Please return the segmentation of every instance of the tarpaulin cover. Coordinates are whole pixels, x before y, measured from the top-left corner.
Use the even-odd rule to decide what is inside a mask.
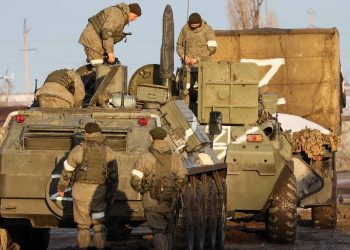
[[[342,87],[340,79],[339,36],[337,29],[275,29],[265,28],[256,30],[236,31],[216,31],[218,46],[217,52],[211,57],[215,60],[229,60],[237,62],[256,62],[260,67],[260,80],[259,84],[261,93],[276,93],[279,97],[285,97],[287,104],[279,106],[279,112],[297,115],[321,125],[339,135],[341,126],[341,97]]]

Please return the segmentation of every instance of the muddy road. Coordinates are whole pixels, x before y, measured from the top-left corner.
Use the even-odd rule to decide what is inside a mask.
[[[305,249],[303,250],[317,249],[321,250],[326,249],[350,249],[350,204],[339,205],[338,220],[338,224],[336,229],[316,229],[312,227],[311,220],[311,211],[307,210],[299,210],[299,217],[298,236],[295,244],[276,244],[270,243],[265,240],[264,229],[264,224],[256,222],[242,223],[229,222],[226,235],[226,240],[225,249],[272,249],[276,250],[283,249]],[[77,249],[75,237],[76,231],[73,229],[56,229],[51,232],[49,249]],[[143,236],[137,234],[126,240],[110,242],[108,244],[109,249],[126,250],[139,250],[154,249],[152,242],[151,237]]]
[[[302,249],[304,250],[317,249],[321,250],[326,249],[350,249],[350,173],[340,173],[338,176],[338,183],[339,193],[343,198],[342,203],[338,204],[338,221],[336,229],[316,229],[312,227],[311,218],[311,209],[298,209],[298,235],[295,244],[274,244],[266,241],[264,226],[264,222],[228,222],[226,237],[225,249],[271,249],[275,250],[284,249]],[[142,227],[134,230],[132,235],[129,239],[115,242],[108,242],[108,249],[127,250],[139,250],[154,249],[152,242],[151,236],[147,234],[147,228]],[[76,245],[76,229],[53,229],[51,235],[49,249],[66,249],[78,249]]]

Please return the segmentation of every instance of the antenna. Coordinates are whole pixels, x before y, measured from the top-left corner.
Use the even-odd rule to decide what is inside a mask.
[[[25,73],[25,87],[26,93],[25,93],[28,97],[29,93],[30,85],[29,69],[28,52],[30,51],[34,51],[37,49],[29,49],[28,46],[28,34],[30,30],[30,28],[27,28],[27,21],[28,20],[24,19],[23,33],[24,37],[24,50],[23,48],[24,54]]]
[[[187,15],[186,22],[188,20],[189,14],[189,10],[190,0],[187,0]]]

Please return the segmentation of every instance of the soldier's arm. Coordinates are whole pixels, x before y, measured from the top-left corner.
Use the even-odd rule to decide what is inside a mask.
[[[64,162],[64,167],[62,173],[61,173],[57,188],[59,192],[64,192],[69,185],[69,183],[77,166],[77,165],[81,163],[83,159],[83,150],[81,145],[78,145],[72,149],[68,156],[68,157]]]
[[[113,8],[106,10],[106,19],[103,25],[102,30],[102,43],[104,50],[105,48],[106,53],[114,53],[114,44],[113,31],[124,28],[123,25],[122,17],[119,15],[117,13]]]
[[[78,108],[79,107],[80,107],[85,96],[85,90],[84,85],[79,75],[74,72],[73,70],[68,70],[67,73],[74,83],[74,96],[73,94],[74,102],[74,106]]]
[[[187,183],[188,179],[187,176],[187,172],[184,166],[183,165],[181,158],[179,156],[175,156],[174,163],[175,169],[173,170],[176,176],[176,181],[179,186],[182,186]]]
[[[214,54],[216,52],[217,48],[217,43],[214,30],[209,26],[208,25],[208,30],[205,35],[206,35],[206,38],[208,49],[210,53],[210,55]]]
[[[145,178],[146,178],[150,175],[152,163],[152,159],[149,155],[149,153],[143,153],[145,154],[141,154],[136,162],[133,170],[132,170],[130,183],[133,188],[136,192],[141,192],[142,190],[141,184],[144,177]]]
[[[184,28],[183,28],[180,33],[176,43],[176,49],[177,53],[182,60],[184,57],[184,36],[183,38],[184,34]]]

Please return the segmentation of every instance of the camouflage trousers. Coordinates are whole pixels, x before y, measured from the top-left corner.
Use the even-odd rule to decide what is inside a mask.
[[[106,185],[79,183],[74,183],[72,192],[73,200],[73,210],[74,220],[77,224],[78,231],[77,236],[77,240],[79,248],[88,248],[90,240],[90,226],[93,225],[94,237],[94,244],[97,249],[104,249],[106,240],[105,217],[105,211],[107,206],[106,199]]]
[[[100,53],[86,46],[84,46],[84,50],[86,55],[87,55],[87,61],[90,62],[95,60],[99,60],[103,60],[103,54]],[[101,63],[102,65],[103,61]]]
[[[39,95],[37,98],[38,98],[39,106],[42,108],[72,108],[73,106],[73,104],[61,98],[54,96]]]
[[[146,211],[146,216],[147,222],[152,231],[155,250],[171,250],[172,248],[172,240],[174,232],[175,226],[175,221],[174,214],[172,213],[159,213],[148,211]]]

